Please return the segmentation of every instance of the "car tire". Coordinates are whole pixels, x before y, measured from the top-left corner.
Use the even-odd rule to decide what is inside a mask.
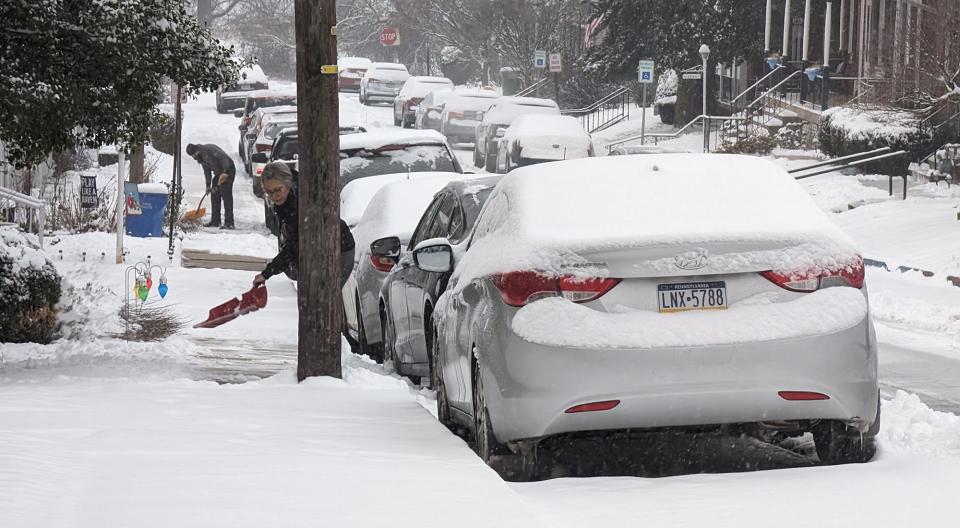
[[[358,335],[357,340],[359,353],[368,356],[375,361],[379,363],[384,363],[383,349],[382,342],[378,345],[370,345],[366,336],[366,330],[361,310],[361,305],[359,299],[359,294],[355,294],[355,302],[358,330]]]
[[[866,432],[862,433],[849,429],[843,422],[835,420],[823,420],[813,432],[816,450],[822,464],[831,465],[868,462],[876,455],[876,436],[879,431],[880,419],[879,396],[876,420]]]
[[[242,140],[238,142],[238,153],[239,157],[241,160],[245,160],[245,151],[244,146]]]
[[[537,444],[528,442],[520,446],[519,452],[513,452],[505,445],[497,441],[489,417],[489,412],[486,406],[483,385],[483,380],[478,361],[475,356],[472,361],[472,377],[474,416],[474,432],[473,441],[475,451],[481,459],[504,479],[510,481],[529,481],[535,477],[537,470]]]
[[[474,145],[474,150],[473,163],[475,167],[479,168],[483,166],[483,163],[480,157],[479,151],[477,147],[477,144]]]
[[[251,178],[253,194],[258,198],[263,199],[264,195],[260,178],[256,177]],[[267,212],[265,211],[265,221]],[[266,206],[266,202],[264,202],[265,208]]]
[[[492,153],[489,145],[487,148],[484,167],[486,171],[492,173],[496,173],[497,166],[497,153]]]
[[[438,421],[450,430],[455,432],[455,424],[452,419],[449,401],[447,397],[445,383],[443,379],[443,373],[440,367],[440,350],[435,327],[431,332],[430,345],[430,350],[431,358],[430,363],[432,388],[436,391],[437,409]]]
[[[393,364],[394,371],[400,374],[400,365],[395,354],[394,341],[394,337],[388,315],[384,306],[381,304],[380,311],[381,341],[382,352],[381,350],[382,362],[385,365],[387,361],[391,361]]]

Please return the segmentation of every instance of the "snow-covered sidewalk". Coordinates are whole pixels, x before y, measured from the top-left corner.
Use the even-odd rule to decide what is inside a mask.
[[[225,386],[203,381],[62,376],[48,381],[0,384],[0,498],[0,526],[7,527],[171,527],[420,526],[432,519],[457,519],[457,526],[538,527],[538,523],[522,500],[459,439],[448,432],[418,401],[405,381],[376,372],[379,367],[347,354],[344,381],[321,377],[298,385],[291,370],[259,382]]]

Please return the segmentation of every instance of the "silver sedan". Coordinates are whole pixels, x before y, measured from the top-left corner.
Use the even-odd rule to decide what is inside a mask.
[[[672,154],[581,159],[515,169],[497,185],[480,214],[470,246],[458,260],[449,287],[434,309],[434,381],[440,420],[451,426],[456,421],[473,430],[478,454],[494,467],[509,472],[529,472],[541,439],[567,433],[734,425],[749,430],[772,429],[789,436],[813,432],[822,463],[864,462],[872,458],[879,419],[876,340],[866,300],[863,263],[851,240],[834,226],[790,176],[773,163],[745,156]],[[453,263],[452,247],[441,243],[418,247],[413,256],[417,265],[438,272]]]

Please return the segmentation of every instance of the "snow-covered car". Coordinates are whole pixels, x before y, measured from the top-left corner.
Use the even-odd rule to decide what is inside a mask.
[[[352,232],[356,243],[354,270],[344,286],[344,305],[348,330],[352,336],[356,336],[360,353],[369,355],[378,360],[382,360],[381,329],[379,315],[379,294],[383,280],[397,262],[403,247],[409,239],[424,211],[436,193],[452,180],[470,177],[462,174],[450,172],[446,173],[433,172],[431,177],[419,177],[387,184],[378,191],[370,201],[363,215]]]
[[[375,62],[369,67],[361,80],[358,99],[362,104],[367,105],[373,102],[392,102],[410,75],[405,65],[396,63]]]
[[[482,119],[484,113],[499,96],[496,92],[485,90],[478,90],[473,92],[458,92],[456,97],[447,100],[443,106],[440,118],[440,132],[447,137],[450,143],[471,143],[475,141],[476,129]]]
[[[558,115],[526,114],[518,117],[505,132],[498,145],[497,173],[506,173],[516,168],[539,163],[589,157],[595,155],[590,135],[575,117]]]
[[[526,97],[499,97],[484,113],[481,121],[475,130],[474,145],[474,164],[478,167],[485,167],[488,172],[495,172],[498,139],[497,130],[508,128],[517,117],[524,114],[547,114],[560,115],[558,104],[554,100]]]
[[[400,266],[394,266],[384,281],[380,293],[380,318],[383,328],[384,357],[392,359],[397,373],[408,376],[419,383],[422,376],[431,379],[432,326],[432,312],[437,300],[444,293],[449,277],[449,271],[439,273],[413,265],[412,254],[408,251],[400,253]],[[398,240],[391,244],[415,248],[420,242],[442,239],[452,245],[455,254],[465,249],[475,222],[484,203],[501,176],[490,176],[484,178],[452,181],[436,195],[433,201],[426,209],[409,241],[405,244]],[[381,241],[381,246],[391,245]]]
[[[244,169],[248,175],[255,175],[254,165],[251,159],[252,154],[258,152],[269,152],[272,148],[273,139],[280,130],[297,126],[297,106],[260,107],[253,113],[250,123],[244,134],[245,144]]]
[[[361,57],[340,57],[338,60],[338,86],[340,91],[359,91],[362,78],[373,63],[369,59]]]
[[[453,82],[449,78],[426,76],[415,76],[407,79],[400,91],[394,99],[394,125],[406,128],[414,125],[416,113],[420,102],[431,92],[449,92],[454,90]]]
[[[477,221],[469,248],[458,260],[445,295],[435,306],[437,412],[442,423],[460,422],[474,431],[478,452],[485,461],[513,459],[520,468],[544,438],[570,433],[589,434],[599,431],[732,426],[744,431],[774,429],[778,435],[798,436],[811,431],[822,463],[866,462],[873,457],[879,424],[877,343],[867,303],[863,261],[851,239],[820,210],[800,185],[780,167],[761,158],[733,155],[673,154],[592,158],[520,168],[505,176],[488,199]],[[449,269],[455,254],[451,245],[443,240],[419,243],[413,252],[414,264],[441,273]]]
[[[420,129],[430,129],[442,132],[444,109],[448,103],[458,107],[463,105],[459,104],[461,99],[475,100],[474,106],[485,109],[498,95],[495,91],[476,88],[474,89],[457,89],[453,91],[441,91],[428,93],[418,105],[414,120],[414,127]],[[472,127],[469,131],[469,141],[473,140],[474,131]]]
[[[427,130],[380,129],[376,131],[340,136],[340,168],[341,184],[345,185],[356,179],[383,174],[414,172],[463,172],[457,159],[443,136],[435,131]]]
[[[269,89],[269,80],[259,65],[254,64],[250,64],[241,68],[238,82],[230,86],[218,88],[215,94],[216,100],[216,108],[219,113],[226,113],[234,109],[243,107],[247,95],[252,91]]]
[[[238,129],[240,132],[240,138],[238,142],[238,150],[241,160],[246,161],[245,134],[250,125],[254,113],[257,109],[262,108],[281,106],[296,106],[296,94],[287,92],[265,91],[255,91],[249,93],[245,99],[244,105],[242,108],[234,110],[234,116],[241,119]]]

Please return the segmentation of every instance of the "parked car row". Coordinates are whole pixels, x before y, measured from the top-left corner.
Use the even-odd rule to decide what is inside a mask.
[[[731,155],[649,154],[576,159],[520,166],[508,174],[476,178],[453,174],[386,179],[378,190],[346,187],[341,200],[370,199],[354,230],[358,243],[355,279],[344,291],[345,309],[356,313],[359,348],[417,382],[429,381],[437,393],[438,418],[448,427],[468,430],[480,458],[513,477],[529,475],[543,440],[563,435],[718,427],[779,439],[812,432],[822,463],[864,462],[873,457],[879,422],[877,344],[866,301],[863,260],[849,240],[781,167],[758,158]],[[552,145],[525,143],[517,122],[521,148],[535,150],[532,161],[556,156]]]

